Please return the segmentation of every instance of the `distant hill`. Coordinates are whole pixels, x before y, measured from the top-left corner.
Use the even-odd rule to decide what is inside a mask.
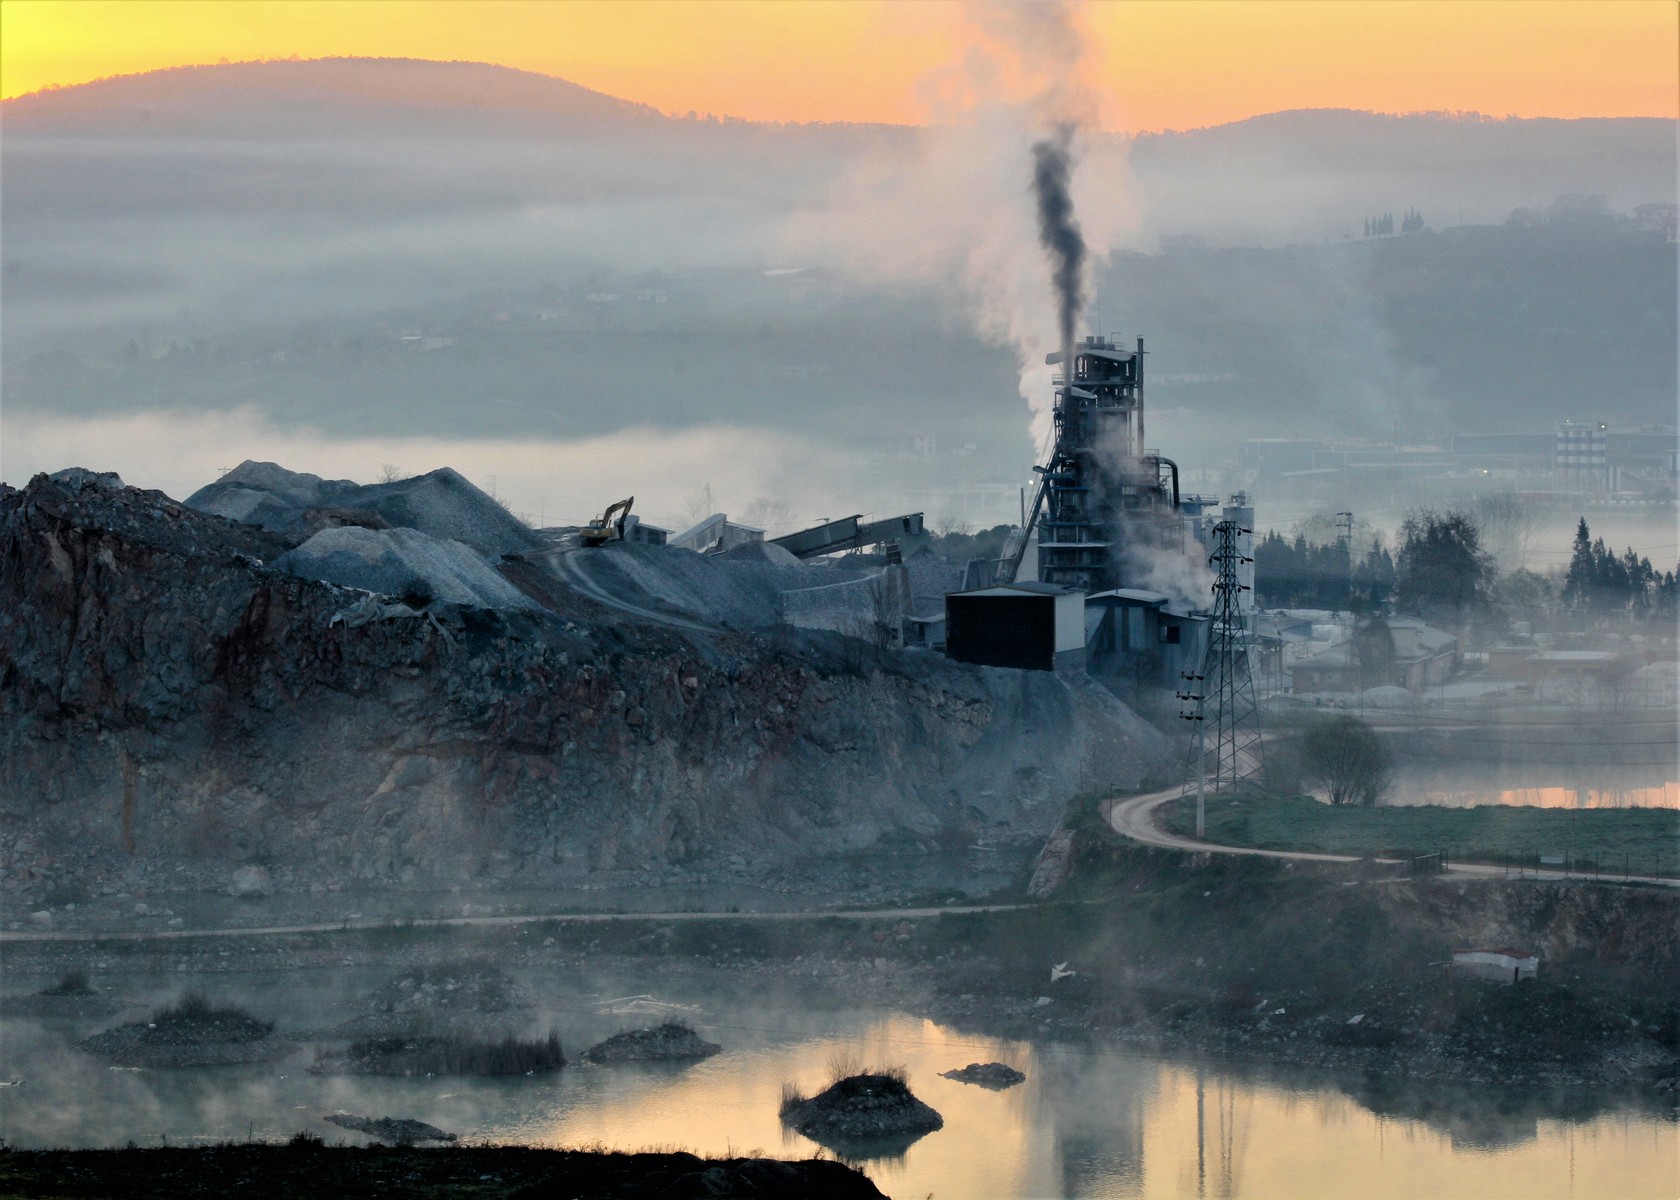
[[[1601,195],[1612,209],[1627,210],[1641,203],[1675,200],[1676,122],[1666,119],[1490,119],[1482,116],[1436,113],[1397,115],[1330,109],[1280,112],[1190,132],[1147,135],[1138,138],[1129,156],[1145,225],[1151,234],[1204,234],[1237,245],[1359,236],[1365,217],[1416,207],[1435,226],[1498,222],[1517,207],[1547,205],[1564,194]]]
[[[471,126],[474,116],[523,116],[561,122],[646,123],[663,119],[656,109],[603,94],[559,78],[491,64],[388,58],[343,57],[312,60],[251,62],[185,67],[112,77],[77,86],[47,89],[5,101],[5,119],[9,133],[64,132],[122,134],[142,130],[247,135],[258,129],[286,134],[366,132],[369,124],[383,119],[435,130],[438,117],[454,117]]]

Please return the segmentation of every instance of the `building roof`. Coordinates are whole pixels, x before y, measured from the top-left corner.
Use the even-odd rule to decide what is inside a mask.
[[[1032,581],[1023,581],[1006,584],[996,584],[982,588],[950,593],[956,596],[993,596],[1013,594],[1044,595],[1055,596],[1081,594],[1078,589],[1062,585]]]
[[[1335,670],[1348,669],[1354,666],[1350,656],[1350,644],[1344,642],[1331,647],[1314,655],[1297,661],[1293,668],[1298,671],[1304,668],[1311,670]]]
[[[1110,605],[1159,607],[1166,604],[1169,599],[1167,595],[1149,590],[1128,588],[1120,588],[1091,594],[1086,597],[1088,604],[1095,603]]]
[[[1608,651],[1543,651],[1529,655],[1525,661],[1532,663],[1604,663],[1619,658],[1618,654]]]
[[[1498,947],[1496,948],[1477,948],[1456,950],[1452,953],[1456,956],[1466,954],[1480,954],[1497,955],[1519,960],[1537,959],[1538,955],[1531,951],[1512,947]]]

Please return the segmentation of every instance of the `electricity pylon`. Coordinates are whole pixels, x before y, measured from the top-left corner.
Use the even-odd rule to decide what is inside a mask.
[[[1187,688],[1178,698],[1196,703],[1195,711],[1180,714],[1195,723],[1195,738],[1187,771],[1198,785],[1198,834],[1202,833],[1203,819],[1201,796],[1209,773],[1216,794],[1258,774],[1264,764],[1258,706],[1252,672],[1252,640],[1240,612],[1239,595],[1246,587],[1239,582],[1238,566],[1251,561],[1238,548],[1238,536],[1251,532],[1226,519],[1214,525],[1215,549],[1208,562],[1216,568],[1213,613],[1203,665],[1199,675],[1186,674]]]

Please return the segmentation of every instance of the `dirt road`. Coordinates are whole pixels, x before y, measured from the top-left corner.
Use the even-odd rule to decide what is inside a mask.
[[[1355,856],[1299,851],[1283,851],[1216,844],[1162,830],[1154,821],[1159,807],[1183,795],[1182,787],[1175,787],[1131,797],[1119,798],[1104,803],[1105,817],[1115,832],[1143,844],[1173,849],[1296,860],[1347,863],[1361,860]],[[1483,879],[1511,878],[1511,871],[1503,866],[1451,863],[1447,872],[1461,877]],[[1560,872],[1524,870],[1521,878],[1591,882],[1592,878]],[[1680,887],[1680,880],[1658,877],[1637,876],[1624,881]],[[1607,877],[1605,881],[1624,882],[1621,876]],[[1395,859],[1377,859],[1382,862],[1401,862]]]

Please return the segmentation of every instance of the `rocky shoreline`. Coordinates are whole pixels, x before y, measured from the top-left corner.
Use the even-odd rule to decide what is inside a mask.
[[[1092,906],[1051,904],[1004,913],[907,920],[887,911],[879,918],[797,922],[748,919],[681,924],[651,918],[597,923],[556,919],[503,928],[441,930],[366,930],[270,937],[230,934],[185,942],[15,943],[6,948],[9,978],[51,980],[72,967],[91,967],[96,985],[102,973],[159,967],[188,974],[380,966],[409,981],[465,957],[495,956],[506,976],[537,968],[635,977],[654,967],[671,988],[718,971],[758,988],[819,987],[839,1002],[897,1010],[984,1035],[1136,1047],[1160,1053],[1346,1076],[1393,1077],[1444,1085],[1519,1084],[1543,1091],[1573,1090],[1671,1107],[1680,1066],[1672,998],[1555,979],[1518,988],[1450,979],[1437,970],[1318,991],[1270,978],[1247,984],[1247,968],[1215,973],[1190,961],[1148,956],[1100,979],[1078,958],[1075,973],[1052,982],[1037,945],[1084,928]],[[1023,928],[1037,944],[1021,947]]]
[[[296,1139],[289,1145],[235,1144],[204,1147],[95,1150],[0,1150],[0,1195],[46,1200],[67,1195],[122,1196],[129,1200],[173,1200],[184,1195],[236,1195],[264,1200],[290,1200],[295,1196],[470,1195],[486,1200],[527,1200],[535,1196],[607,1195],[632,1200],[678,1197],[749,1196],[769,1200],[804,1200],[816,1196],[840,1200],[886,1200],[860,1170],[826,1159],[704,1158],[688,1153],[634,1153],[476,1146],[346,1148],[323,1146],[318,1139]]]

